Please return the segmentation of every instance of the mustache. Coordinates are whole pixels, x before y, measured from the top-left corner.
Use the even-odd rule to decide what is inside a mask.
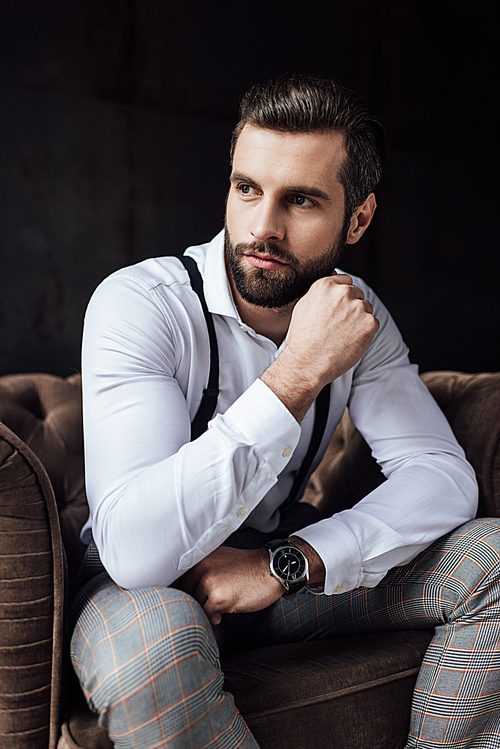
[[[284,262],[290,265],[291,267],[296,268],[298,264],[294,255],[286,250],[281,248],[275,244],[271,243],[255,241],[251,243],[239,243],[233,246],[234,253],[240,256],[246,254],[250,254],[254,252],[264,255],[269,255],[276,259]]]

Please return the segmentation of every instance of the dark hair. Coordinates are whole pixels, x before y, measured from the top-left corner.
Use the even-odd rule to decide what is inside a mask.
[[[337,81],[311,75],[290,74],[276,79],[254,85],[244,96],[240,105],[239,120],[232,134],[231,147],[231,159],[239,135],[246,124],[283,132],[303,133],[327,130],[334,130],[343,134],[345,139],[346,157],[338,175],[345,191],[345,219],[349,221],[353,212],[375,188],[380,179],[383,160],[385,153],[385,136],[382,126],[366,103],[358,94],[345,88]]]

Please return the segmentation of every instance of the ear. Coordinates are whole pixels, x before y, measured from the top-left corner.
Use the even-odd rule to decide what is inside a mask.
[[[347,236],[346,243],[349,244],[354,244],[360,239],[368,227],[373,217],[377,205],[374,193],[371,193],[362,204],[356,208],[352,216]]]

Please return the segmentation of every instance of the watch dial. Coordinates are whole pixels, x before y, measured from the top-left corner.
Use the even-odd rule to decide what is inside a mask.
[[[274,558],[274,566],[275,570],[280,577],[287,582],[293,582],[299,579],[304,575],[305,569],[305,562],[302,553],[292,547],[287,547],[278,551]]]

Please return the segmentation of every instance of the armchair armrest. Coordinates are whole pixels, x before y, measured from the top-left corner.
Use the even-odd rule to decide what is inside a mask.
[[[55,749],[58,740],[61,700],[62,656],[65,564],[56,502],[51,484],[43,465],[27,445],[0,422],[0,744],[16,749]]]

